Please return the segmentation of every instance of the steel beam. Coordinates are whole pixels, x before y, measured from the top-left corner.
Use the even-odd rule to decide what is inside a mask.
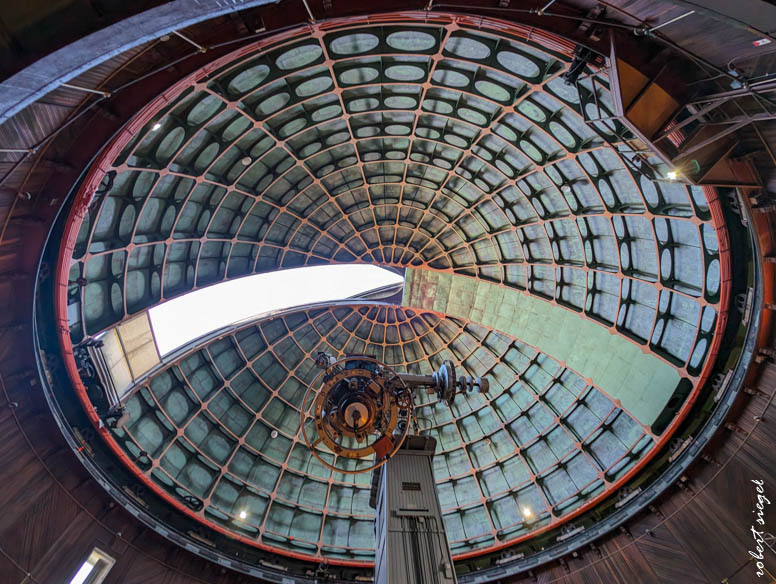
[[[45,95],[63,84],[109,59],[144,43],[157,39],[161,36],[222,15],[253,7],[269,4],[272,0],[232,0],[225,2],[218,0],[174,0],[118,22],[70,44],[41,59],[0,83],[0,124]]]

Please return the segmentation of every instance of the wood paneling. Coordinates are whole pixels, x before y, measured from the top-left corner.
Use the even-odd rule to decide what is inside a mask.
[[[677,551],[684,552],[681,544],[669,529],[660,527],[651,531],[650,535],[639,540],[636,545],[643,554],[647,564],[654,573],[657,582],[666,583],[683,582],[687,584],[698,584],[707,582],[699,565],[694,560],[680,563],[676,561]]]

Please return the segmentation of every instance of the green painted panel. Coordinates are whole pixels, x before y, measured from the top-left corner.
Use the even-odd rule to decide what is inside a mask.
[[[407,269],[403,300],[405,306],[428,309],[474,321],[516,337],[574,369],[612,397],[622,402],[623,407],[644,424],[651,425],[662,411],[679,383],[680,377],[676,369],[619,334],[579,314],[517,290],[463,276],[415,269]]]

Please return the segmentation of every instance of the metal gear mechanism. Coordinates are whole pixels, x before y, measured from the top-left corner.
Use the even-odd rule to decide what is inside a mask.
[[[370,471],[382,465],[400,446],[407,434],[412,416],[412,395],[400,376],[390,368],[367,356],[348,356],[338,362],[320,355],[316,362],[323,369],[306,393],[302,405],[302,432],[306,443],[315,457],[326,466],[338,472],[351,474]],[[349,459],[360,459],[354,465]]]
[[[428,376],[398,373],[371,357],[363,355],[350,355],[340,360],[320,352],[316,357],[315,364],[322,370],[307,390],[302,403],[301,416],[302,434],[307,445],[316,459],[329,468],[341,473],[352,474],[371,471],[385,463],[402,445],[414,421],[414,398],[412,390],[424,387],[451,406],[457,393],[467,390],[489,391],[487,379],[462,377],[456,382],[454,364],[446,360],[437,371]]]

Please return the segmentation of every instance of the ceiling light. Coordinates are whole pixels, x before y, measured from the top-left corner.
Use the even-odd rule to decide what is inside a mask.
[[[674,170],[673,170],[666,173],[666,178],[668,178],[670,180],[676,180],[678,177],[678,172]]]
[[[526,506],[525,506],[523,507],[522,507],[521,511],[523,515],[526,519],[531,518],[533,514],[530,508]]]
[[[252,159],[250,156],[247,156],[241,159],[241,163],[245,166],[251,165]]]
[[[271,434],[270,434],[273,439],[277,438],[278,436],[278,431],[276,430],[272,430]]]
[[[243,520],[247,518],[247,512],[243,510],[239,512],[239,518]]]
[[[151,130],[154,131],[156,131],[160,129],[162,126],[163,125],[159,122],[157,122],[152,126]]]

